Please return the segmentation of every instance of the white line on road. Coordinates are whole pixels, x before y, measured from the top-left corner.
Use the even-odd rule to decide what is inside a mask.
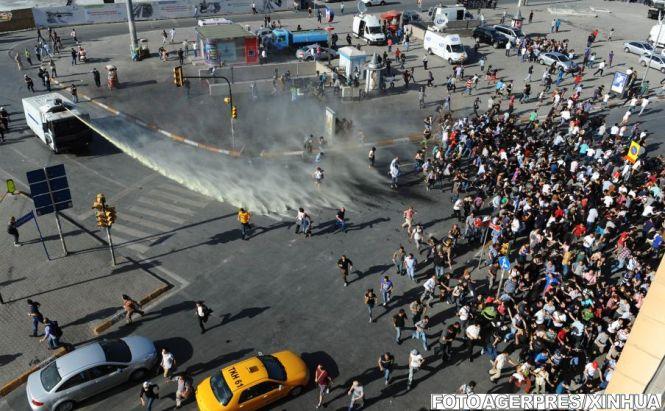
[[[190,199],[182,195],[178,195],[170,193],[156,189],[158,190],[153,190],[148,193],[148,196],[154,196],[161,197],[166,199],[171,200],[176,203],[181,203],[192,207],[201,208],[206,206],[209,201],[198,201]]]
[[[128,235],[137,239],[140,239],[153,236],[153,234],[142,231],[134,228],[128,227],[122,224],[115,223],[112,227],[112,231],[118,231],[124,234]]]
[[[192,210],[181,207],[175,206],[170,204],[166,204],[162,202],[156,202],[152,199],[141,197],[137,201],[148,205],[152,207],[157,207],[166,210],[175,212],[181,214],[185,214],[191,216],[195,214]]]
[[[120,220],[124,220],[146,227],[154,229],[161,232],[167,232],[172,230],[174,228],[168,226],[139,217],[132,215],[133,214],[122,213],[120,216]]]
[[[131,211],[140,214],[149,216],[163,221],[167,221],[176,224],[182,224],[186,221],[184,219],[157,211],[150,208],[136,207],[133,206],[128,209]]]

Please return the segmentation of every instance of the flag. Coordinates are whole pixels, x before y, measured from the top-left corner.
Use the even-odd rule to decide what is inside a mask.
[[[626,158],[628,160],[632,163],[635,163],[640,153],[641,147],[636,141],[631,141],[631,143],[627,153]]]

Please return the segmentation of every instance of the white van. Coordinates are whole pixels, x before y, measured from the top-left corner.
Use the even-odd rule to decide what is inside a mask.
[[[661,29],[660,24],[652,26],[648,39],[648,41],[653,42],[655,47],[665,47],[665,25]],[[659,36],[660,31],[660,38]]]
[[[462,43],[459,35],[455,34],[444,35],[444,34],[430,30],[427,30],[425,34],[423,46],[426,51],[430,54],[434,54],[446,60],[450,63],[463,63],[467,58],[467,54]]]
[[[366,40],[368,44],[379,45],[385,44],[386,39],[382,29],[381,23],[377,17],[373,15],[367,15],[362,14],[354,16],[352,26],[352,31],[355,36]]]

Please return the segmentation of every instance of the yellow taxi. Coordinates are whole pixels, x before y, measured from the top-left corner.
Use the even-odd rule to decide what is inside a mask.
[[[220,370],[200,383],[196,390],[196,400],[200,411],[216,411],[257,410],[275,401],[288,395],[299,395],[309,381],[309,373],[306,364],[297,354],[287,350],[268,355],[260,355],[246,359]]]

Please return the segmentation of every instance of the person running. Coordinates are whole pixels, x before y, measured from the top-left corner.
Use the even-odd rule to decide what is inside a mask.
[[[409,367],[409,371],[407,383],[407,391],[411,389],[415,373],[420,369],[423,364],[425,360],[423,356],[415,349],[412,349],[409,355],[409,359],[408,363]]]
[[[362,385],[361,385],[359,381],[355,380],[347,392],[347,395],[351,397],[349,406],[347,411],[351,411],[357,408],[362,408],[364,401],[364,389]]]
[[[339,269],[343,279],[344,283],[344,287],[347,287],[349,283],[347,279],[349,272],[353,270],[353,264],[351,260],[346,257],[346,255],[342,255],[340,259],[337,261],[337,265]]]
[[[384,377],[384,385],[388,385],[391,380],[391,374],[395,365],[395,360],[393,355],[389,352],[385,352],[379,357],[378,362],[379,371],[383,373]]]
[[[333,383],[333,381],[328,372],[322,364],[318,364],[315,371],[314,380],[318,386],[319,390],[318,402],[316,406],[317,409],[324,406],[323,399],[324,401],[324,396],[330,392],[330,388]]]
[[[140,308],[140,304],[125,294],[123,294],[122,297],[123,304],[123,308],[125,312],[126,323],[131,325],[132,321],[132,316],[136,313],[143,317],[145,313]]]
[[[213,310],[206,306],[203,301],[196,301],[196,315],[199,326],[202,334],[206,332],[205,325],[209,319],[210,315],[213,311]]]
[[[19,240],[19,233],[18,229],[16,225],[16,220],[14,216],[11,216],[7,228],[7,233],[11,236],[13,237],[13,246],[18,247],[22,245],[20,241]]]
[[[156,384],[146,381],[142,384],[139,396],[139,401],[142,407],[146,407],[147,411],[151,411],[154,403],[159,397],[159,388]]]
[[[243,208],[240,208],[238,213],[237,218],[241,225],[241,236],[242,240],[249,240],[249,234],[251,227],[250,222],[251,214]]]

